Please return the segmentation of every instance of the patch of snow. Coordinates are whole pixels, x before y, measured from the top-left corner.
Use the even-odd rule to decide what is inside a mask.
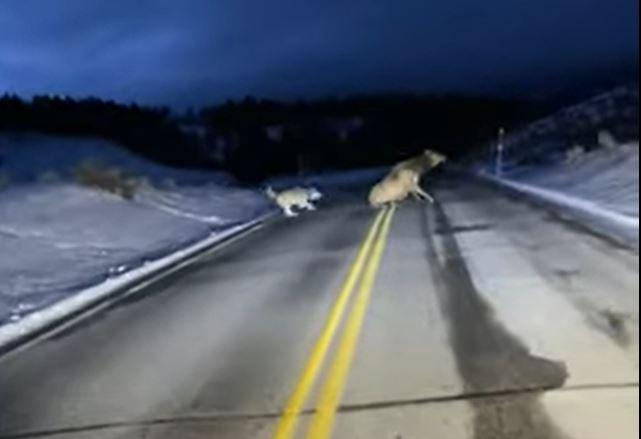
[[[12,188],[0,193],[0,233],[18,238],[26,238],[35,239],[60,249],[86,248],[90,244],[93,248],[106,249],[126,249],[133,252],[148,251],[154,252],[155,247],[165,248],[171,242],[179,246],[184,244],[186,240],[201,237],[208,234],[208,225],[185,220],[157,210],[151,210],[142,205],[125,201],[116,196],[67,183],[51,184],[36,183]],[[180,232],[186,229],[190,230],[188,239]]]
[[[57,137],[30,133],[17,133],[13,134],[0,134],[0,171],[4,171],[13,182],[30,182],[51,179],[71,179],[76,168],[84,162],[91,162],[110,167],[114,167],[134,176],[143,176],[157,184],[170,181],[179,184],[193,185],[211,183],[223,185],[233,185],[234,179],[229,175],[222,172],[183,170],[153,163],[142,157],[133,154],[111,141],[94,138]]]
[[[499,178],[484,174],[488,178],[514,189],[542,199],[570,211],[575,212],[575,216],[594,228],[620,238],[633,247],[638,249],[639,233],[639,144],[620,145],[616,148],[602,148],[584,154],[579,158],[549,166],[516,167],[506,172]]]
[[[575,198],[587,200],[607,210],[623,215],[635,217],[639,217],[639,144],[622,145],[614,149],[601,148],[584,154],[578,159],[568,162],[545,166],[528,166],[512,168],[503,173],[504,178],[532,186],[559,192],[565,193]]]
[[[15,322],[75,296],[79,292],[96,285],[109,284],[120,278],[129,279],[140,268],[198,243],[210,243],[222,234],[252,222],[274,209],[260,191],[235,187],[232,178],[224,174],[172,169],[151,163],[130,154],[112,143],[94,139],[72,139],[29,135],[0,135],[0,173],[7,176],[7,187],[0,188],[0,325]],[[74,168],[85,160],[95,160],[106,166],[114,166],[152,182],[141,185],[132,200],[125,200],[117,196],[75,184],[72,177]],[[48,174],[57,178],[42,178]]]
[[[160,190],[152,187],[144,187],[137,194],[135,198],[137,203],[178,216],[207,223],[216,226],[226,226],[251,219],[264,212],[270,205],[268,199],[255,190],[246,189],[235,187],[225,187],[215,184],[175,187]]]
[[[231,239],[257,227],[265,220],[266,215],[248,223],[230,228],[224,231],[211,233],[207,238],[201,240],[196,243],[157,260],[149,262],[133,270],[128,271],[117,277],[110,278],[101,283],[85,289],[77,294],[70,294],[44,308],[23,301],[14,308],[14,312],[0,329],[0,349],[12,345],[26,336],[40,331],[72,314],[80,312],[93,305],[110,298],[114,293],[133,288],[139,289],[161,276],[166,276],[177,271],[192,262],[192,258],[218,243]],[[140,279],[148,279],[144,284],[140,284]],[[20,314],[27,314],[21,319]],[[130,295],[135,291],[129,290]]]
[[[575,209],[584,211],[593,215],[613,222],[623,227],[635,228],[639,229],[639,217],[634,217],[621,214],[604,208],[594,202],[567,195],[561,192],[535,187],[529,185],[507,180],[498,180],[502,183],[517,190],[535,195],[563,206],[566,206]]]
[[[491,145],[493,158],[488,162],[487,157],[476,156],[473,168],[478,174],[498,176],[504,184],[574,211],[586,224],[605,232],[615,229],[624,230],[625,241],[634,240],[638,248],[639,188],[639,116],[638,84],[619,88],[559,112],[529,125],[502,138],[501,148]]]

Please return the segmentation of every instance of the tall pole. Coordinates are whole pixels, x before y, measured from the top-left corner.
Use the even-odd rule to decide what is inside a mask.
[[[503,157],[505,142],[505,135],[506,131],[502,126],[499,131],[499,134],[497,147],[497,151],[495,159],[495,164],[494,175],[499,178],[501,178],[503,173]]]

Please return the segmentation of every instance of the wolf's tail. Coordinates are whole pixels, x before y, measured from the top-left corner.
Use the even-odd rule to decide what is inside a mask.
[[[266,188],[265,193],[267,196],[273,200],[274,200],[277,198],[277,194],[276,193],[271,186],[270,186]]]

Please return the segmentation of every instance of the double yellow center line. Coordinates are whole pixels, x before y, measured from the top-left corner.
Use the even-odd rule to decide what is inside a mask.
[[[325,382],[321,388],[317,406],[306,437],[308,439],[329,439],[332,433],[336,414],[347,380],[369,304],[372,292],[388,238],[392,220],[395,212],[395,206],[381,211],[370,228],[349,271],[341,290],[330,312],[329,316],[295,388],[284,410],[272,439],[292,439],[296,431],[301,413],[312,391],[343,320],[344,316],[358,286],[358,292],[344,327],[343,333]]]

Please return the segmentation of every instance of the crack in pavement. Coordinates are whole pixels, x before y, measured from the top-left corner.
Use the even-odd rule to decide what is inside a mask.
[[[457,394],[413,399],[405,399],[343,405],[338,408],[338,413],[349,413],[382,410],[392,408],[477,400],[488,400],[521,396],[532,394],[563,392],[582,392],[604,390],[614,390],[639,389],[639,382],[634,383],[600,384],[581,385],[550,389],[546,388],[529,388]],[[59,436],[65,434],[76,433],[132,427],[150,427],[160,425],[182,424],[202,422],[216,423],[215,422],[272,420],[282,417],[282,412],[266,412],[264,413],[188,414],[133,421],[117,421],[78,426],[74,426],[43,430],[0,435],[0,439],[22,439]],[[306,409],[300,413],[304,416],[309,416],[316,413],[316,409]]]

